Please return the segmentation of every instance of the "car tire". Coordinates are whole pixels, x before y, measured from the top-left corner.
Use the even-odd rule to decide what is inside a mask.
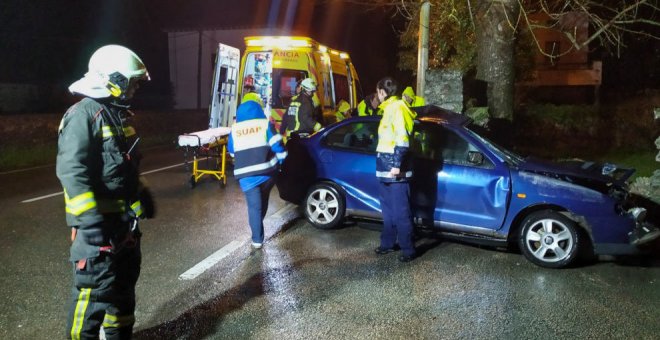
[[[313,185],[310,189],[307,194],[304,201],[304,210],[307,220],[316,227],[322,229],[329,229],[336,228],[342,222],[345,212],[345,203],[344,198],[336,186],[327,182],[324,182]]]
[[[544,210],[533,213],[526,217],[520,230],[519,241],[519,245],[520,249],[526,258],[533,263],[542,267],[551,268],[562,268],[568,266],[574,262],[578,256],[582,238],[576,223],[567,217],[555,211],[549,210]]]

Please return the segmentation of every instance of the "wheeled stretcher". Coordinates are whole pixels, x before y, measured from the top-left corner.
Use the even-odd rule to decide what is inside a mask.
[[[186,169],[190,171],[190,163],[192,159],[192,173],[189,179],[189,184],[192,189],[203,175],[213,175],[219,180],[222,186],[226,185],[226,164],[227,142],[229,134],[231,131],[231,127],[219,127],[210,129],[181,135],[178,138],[178,145],[184,148],[184,161],[186,165]],[[199,163],[201,159],[206,159],[206,165],[204,169],[200,168]]]

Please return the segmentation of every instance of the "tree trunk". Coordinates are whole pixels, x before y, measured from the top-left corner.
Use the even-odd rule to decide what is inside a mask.
[[[519,2],[515,0],[480,0],[477,5],[475,18],[477,42],[477,73],[476,78],[487,82],[487,96],[489,112],[492,118],[511,122],[513,118],[515,74],[514,67],[514,51],[516,19],[520,10]]]

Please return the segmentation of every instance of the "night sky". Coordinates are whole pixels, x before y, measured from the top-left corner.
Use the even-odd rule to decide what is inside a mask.
[[[351,55],[367,94],[378,79],[388,74],[404,78],[409,75],[396,69],[397,41],[391,14],[383,10],[368,10],[363,7],[339,2],[328,3],[321,0],[226,0],[222,1],[200,0],[175,1],[171,0],[97,0],[46,1],[3,0],[1,5],[0,38],[3,52],[0,56],[0,82],[48,84],[64,89],[85,73],[89,56],[100,46],[112,43],[124,45],[134,50],[143,59],[154,79],[142,89],[146,92],[167,92],[169,85],[167,39],[166,30],[222,29],[255,27],[260,28],[270,27],[290,29],[293,34],[307,35],[331,47],[348,51]]]
[[[145,62],[153,79],[142,88],[141,94],[167,95],[170,87],[168,69],[167,31],[178,30],[249,28],[289,28],[293,34],[307,35],[327,45],[350,53],[361,79],[364,94],[371,92],[377,80],[386,75],[393,75],[403,83],[414,83],[410,73],[396,69],[398,39],[395,31],[401,28],[401,20],[393,18],[392,12],[381,9],[373,10],[339,1],[315,0],[87,0],[52,1],[1,0],[0,8],[0,83],[26,83],[50,86],[62,95],[66,95],[66,87],[85,73],[89,56],[100,46],[111,43],[124,45],[136,51]],[[611,89],[614,93],[658,86],[660,80],[659,41],[636,42],[631,40],[620,58],[604,53],[603,90]]]

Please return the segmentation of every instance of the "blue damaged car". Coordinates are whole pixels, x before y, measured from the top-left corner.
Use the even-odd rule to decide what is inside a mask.
[[[434,228],[444,236],[498,246],[517,246],[528,260],[540,266],[558,268],[569,266],[581,254],[628,254],[638,252],[640,246],[660,238],[660,230],[645,220],[646,208],[631,206],[626,181],[635,171],[613,165],[579,161],[555,163],[522,157],[493,143],[478,133],[468,117],[433,106],[419,107],[410,146],[415,176],[411,183],[411,202],[416,226]],[[289,154],[278,182],[278,188],[281,198],[302,206],[309,222],[320,229],[338,227],[346,217],[381,219],[375,163],[379,117],[355,117],[329,126],[310,136],[292,138],[287,145]]]

